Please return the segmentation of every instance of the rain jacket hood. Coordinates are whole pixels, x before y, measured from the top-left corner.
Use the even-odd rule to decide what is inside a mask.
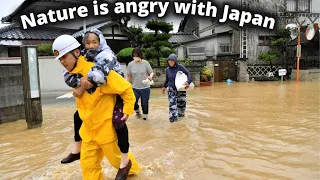
[[[173,68],[178,66],[178,59],[176,54],[170,54],[167,59],[168,62],[170,61],[168,60],[174,60],[175,61],[175,65],[172,67],[170,67],[169,63],[168,63],[168,67],[171,68]]]

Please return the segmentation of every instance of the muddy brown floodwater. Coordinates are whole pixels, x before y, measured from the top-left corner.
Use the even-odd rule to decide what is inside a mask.
[[[300,179],[313,180],[320,179],[320,98],[320,82],[301,82],[297,84],[293,82],[255,82],[253,83],[233,83],[229,85],[225,83],[216,83],[210,87],[199,87],[188,93],[186,116],[182,118],[176,123],[170,124],[168,118],[168,104],[166,95],[160,95],[161,89],[153,89],[150,101],[150,120],[144,121],[134,116],[128,120],[131,149],[142,168],[141,172],[136,176],[127,178],[133,180],[167,180],[185,179],[196,180],[229,179]],[[71,151],[73,138],[73,114],[76,106],[69,104],[43,107],[44,122],[41,128],[28,130],[25,120],[0,125],[0,179],[73,179],[81,179],[80,161],[65,165],[60,164],[60,160]],[[105,179],[114,179],[116,172],[104,158],[102,165]]]

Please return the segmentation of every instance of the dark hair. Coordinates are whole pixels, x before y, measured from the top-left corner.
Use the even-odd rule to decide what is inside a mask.
[[[132,53],[132,57],[138,57],[143,58],[143,54],[141,48],[137,47],[133,49]]]
[[[90,32],[86,32],[83,37],[83,43],[84,45],[86,41],[90,35],[90,34],[94,34],[99,42],[100,44],[100,39],[98,35],[96,33],[92,32],[88,31]]]

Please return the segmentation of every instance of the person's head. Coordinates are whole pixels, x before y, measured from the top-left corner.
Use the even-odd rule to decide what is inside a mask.
[[[79,42],[73,37],[69,35],[61,35],[54,40],[52,47],[53,53],[55,57],[55,60],[60,60],[60,62],[69,72],[73,70],[75,68],[77,60],[80,55],[80,51],[79,47],[81,46]]]
[[[139,60],[140,62],[143,57],[143,54],[141,48],[137,47],[135,48],[134,48],[132,52],[132,56],[134,60],[134,61],[138,62]]]
[[[170,67],[175,67],[177,64],[177,55],[175,54],[170,54],[167,59],[168,61],[169,68]]]
[[[85,49],[90,50],[94,50],[98,48],[100,44],[100,39],[98,35],[96,33],[92,32],[87,32],[84,36],[83,41],[85,48]]]

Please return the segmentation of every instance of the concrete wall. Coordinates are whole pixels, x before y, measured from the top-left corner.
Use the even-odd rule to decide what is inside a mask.
[[[63,76],[64,68],[60,63],[59,61],[55,61],[52,57],[39,57],[39,65],[40,83],[41,91],[65,91],[72,90],[72,88],[71,88],[65,84]],[[125,64],[122,64],[122,68],[125,74],[126,74],[126,68]]]
[[[163,87],[164,82],[166,74],[165,69],[167,67],[153,67],[154,75],[155,73],[154,80],[154,85],[153,83],[152,87],[159,87],[157,88]],[[192,81],[195,85],[196,86],[200,86],[200,66],[191,66],[193,67],[186,66],[186,67],[189,71],[191,73]]]
[[[23,83],[22,82],[22,72],[21,65],[17,64],[17,65],[0,65],[0,119],[0,124],[2,123],[14,121],[25,118],[24,109]]]
[[[320,69],[306,69],[304,70],[300,70],[300,76],[299,80],[302,81],[320,81]],[[291,75],[291,80],[296,80],[296,69],[293,69]]]
[[[249,75],[246,74],[248,74],[247,71],[247,61],[237,61],[237,80],[240,82],[245,82],[249,81]]]
[[[64,83],[63,73],[65,69],[64,68],[60,63],[59,61],[55,61],[53,57],[38,57],[39,59],[39,69],[40,83],[40,87],[41,91],[70,91],[73,89],[69,87]],[[21,65],[21,61],[20,58],[7,58],[5,59],[0,59],[0,66],[2,63],[2,65],[6,64],[7,65],[12,64]],[[125,64],[121,64],[124,72],[126,75],[126,68]]]

